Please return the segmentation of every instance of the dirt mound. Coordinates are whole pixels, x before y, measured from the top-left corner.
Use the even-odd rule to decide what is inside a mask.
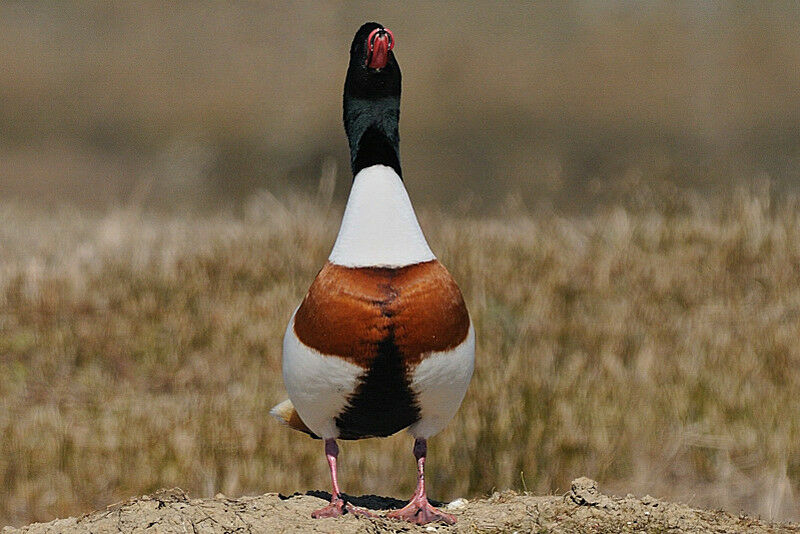
[[[769,523],[745,516],[735,517],[725,512],[693,509],[684,505],[666,502],[647,496],[640,499],[629,495],[623,498],[605,496],[600,493],[595,482],[586,478],[573,480],[571,492],[561,496],[543,496],[521,495],[511,491],[496,493],[489,498],[471,501],[457,499],[444,507],[458,516],[456,526],[431,525],[420,527],[384,518],[383,511],[400,506],[403,502],[395,499],[375,496],[350,497],[354,504],[374,510],[379,517],[372,519],[349,517],[315,520],[309,516],[331,496],[323,491],[287,496],[272,493],[259,496],[230,499],[220,494],[213,499],[191,499],[180,489],[163,490],[153,495],[140,497],[79,518],[58,519],[49,523],[37,523],[18,529],[6,527],[1,534],[44,533],[87,534],[157,532],[161,534],[194,532],[199,533],[320,532],[355,533],[396,532],[504,532],[590,533],[699,533],[703,532],[730,533],[761,533],[800,532],[800,525]]]

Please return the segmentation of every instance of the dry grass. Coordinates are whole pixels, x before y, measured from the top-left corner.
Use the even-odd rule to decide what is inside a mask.
[[[433,246],[461,284],[478,330],[478,362],[473,384],[455,421],[433,441],[430,475],[435,498],[481,495],[495,488],[523,488],[540,493],[565,490],[570,479],[585,474],[618,493],[637,492],[784,519],[799,517],[800,425],[800,212],[794,204],[772,207],[764,194],[742,194],[719,207],[703,205],[676,213],[636,213],[618,209],[586,218],[534,217],[510,213],[503,219],[478,220],[424,212],[421,220]],[[328,253],[338,225],[339,210],[308,199],[277,200],[266,194],[250,202],[243,217],[154,216],[122,211],[100,216],[65,209],[44,213],[3,204],[0,213],[0,523],[18,524],[84,512],[158,487],[179,485],[197,496],[293,491],[328,487],[320,443],[285,429],[266,415],[269,407],[285,397],[280,375],[280,342],[286,321]],[[414,485],[409,437],[343,444],[342,475],[345,491],[404,496]]]
[[[479,330],[479,362],[473,386],[457,419],[432,445],[431,476],[437,498],[479,494],[496,487],[555,492],[581,473],[620,493],[632,491],[781,518],[800,518],[800,343],[800,219],[796,202],[771,205],[766,194],[742,193],[723,203],[686,202],[683,191],[731,191],[736,180],[770,179],[778,191],[797,191],[800,148],[799,6],[790,2],[629,6],[583,1],[563,4],[417,2],[377,6],[372,2],[293,5],[144,2],[0,2],[0,249],[0,523],[17,523],[75,514],[163,486],[179,485],[198,496],[328,487],[319,445],[277,426],[266,413],[284,394],[279,371],[280,341],[286,321],[330,249],[340,213],[329,202],[344,196],[347,182],[334,176],[348,164],[339,103],[348,40],[364,18],[378,19],[394,29],[404,73],[403,162],[414,202],[454,212],[495,213],[508,197],[519,207],[496,220],[423,212],[429,240],[461,284]],[[407,437],[343,445],[342,476],[347,491],[405,495],[414,483]],[[257,189],[313,191],[320,167],[328,177],[317,200],[249,196]],[[64,200],[92,209],[143,205],[168,213],[154,216],[118,207],[99,215],[62,207]],[[179,215],[176,208],[228,208],[236,215]],[[561,213],[594,215],[547,216],[553,205]]]

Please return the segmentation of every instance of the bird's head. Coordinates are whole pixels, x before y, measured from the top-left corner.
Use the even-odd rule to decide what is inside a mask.
[[[400,69],[392,50],[395,45],[395,38],[391,31],[377,22],[367,22],[357,31],[351,45],[349,64],[344,87],[343,118],[351,153],[351,164],[354,176],[362,169],[375,164],[381,164],[394,168],[398,175],[402,176],[399,157],[399,139],[398,126],[400,109],[401,77]]]
[[[400,69],[393,51],[396,43],[395,38],[391,30],[376,22],[368,22],[361,26],[355,35],[351,45],[346,87],[351,96],[358,98],[378,98],[388,96],[400,96],[401,77]]]

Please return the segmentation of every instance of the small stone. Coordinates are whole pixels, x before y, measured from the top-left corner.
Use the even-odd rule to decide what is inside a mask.
[[[468,500],[462,498],[458,498],[449,503],[446,507],[447,510],[460,510],[466,508],[468,504]]]
[[[574,502],[580,505],[594,506],[600,502],[600,495],[597,489],[597,482],[585,477],[580,477],[580,478],[573,480],[571,484],[571,497]]]
[[[218,493],[215,495],[215,499],[220,500],[224,500],[228,498],[222,493]]]
[[[428,526],[426,529],[427,532],[436,532],[437,529],[436,528],[432,526]]]

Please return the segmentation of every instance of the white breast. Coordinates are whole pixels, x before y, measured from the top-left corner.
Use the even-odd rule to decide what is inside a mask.
[[[326,356],[302,343],[297,337],[294,331],[294,313],[285,332],[283,347],[283,378],[290,399],[301,419],[309,429],[322,438],[335,438],[339,435],[335,420],[347,404],[347,399],[356,388],[358,377],[365,371],[359,367],[334,356]]]
[[[428,438],[440,432],[454,416],[464,397],[474,369],[475,339],[474,329],[471,324],[467,336],[460,345],[449,351],[432,353],[419,364],[413,373],[411,385],[412,391],[416,393],[416,398],[420,411],[420,420],[409,428],[409,432],[416,438]]]
[[[436,259],[429,247],[420,227],[406,190],[401,179],[390,166],[374,165],[360,171],[355,177],[337,238],[329,258],[332,263],[348,267],[399,267]]]

